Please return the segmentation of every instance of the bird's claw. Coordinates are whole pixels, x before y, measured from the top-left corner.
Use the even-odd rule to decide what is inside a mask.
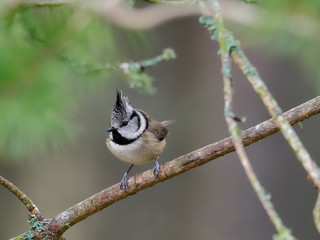
[[[158,162],[156,158],[155,161],[153,168],[153,173],[158,179],[159,175],[159,169],[160,167]]]
[[[126,189],[128,186],[128,181],[127,183],[128,178],[128,174],[126,171],[121,181],[120,185],[120,189],[124,190],[126,193]]]

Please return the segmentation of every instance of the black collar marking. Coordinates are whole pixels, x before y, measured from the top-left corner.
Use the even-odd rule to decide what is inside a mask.
[[[122,145],[127,145],[137,140],[143,133],[137,137],[133,139],[128,139],[124,137],[116,130],[112,132],[113,139],[111,140],[117,144]],[[136,115],[138,118],[138,130],[140,127],[140,119],[137,113],[134,111],[130,117],[130,119],[133,119]],[[148,120],[144,113],[140,112],[145,119],[146,123],[146,128],[143,132],[148,128]]]

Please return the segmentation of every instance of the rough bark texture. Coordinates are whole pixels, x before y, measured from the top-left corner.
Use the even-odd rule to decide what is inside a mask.
[[[215,143],[211,144],[168,162],[160,166],[159,178],[155,178],[151,169],[128,179],[128,187],[126,192],[120,189],[120,183],[116,184],[98,193],[71,207],[53,218],[47,226],[47,231],[55,233],[55,236],[59,236],[65,232],[71,226],[93,214],[126,197],[155,184],[166,180],[217,158],[225,155],[235,150],[232,142],[231,136]],[[274,121],[270,119],[246,130],[242,132],[241,136],[243,145],[246,146],[265,138],[279,131]],[[302,121],[320,112],[320,96],[319,96],[283,114],[284,116],[292,125]]]

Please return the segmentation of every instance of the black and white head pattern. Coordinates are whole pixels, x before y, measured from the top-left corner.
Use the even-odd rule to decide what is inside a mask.
[[[127,97],[122,96],[122,92],[117,90],[117,97],[115,105],[113,107],[111,115],[111,125],[115,130],[111,132],[111,140],[118,144],[123,145],[128,144],[138,139],[148,126],[147,118],[143,113],[136,109],[131,106]]]

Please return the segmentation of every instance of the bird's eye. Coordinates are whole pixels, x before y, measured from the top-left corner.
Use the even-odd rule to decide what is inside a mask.
[[[122,126],[126,126],[128,123],[128,121],[123,121],[121,125]]]

